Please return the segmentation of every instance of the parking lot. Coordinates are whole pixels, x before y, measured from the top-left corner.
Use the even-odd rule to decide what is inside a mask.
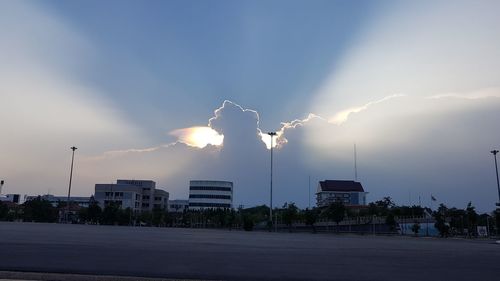
[[[45,272],[189,279],[220,280],[497,280],[500,272],[500,245],[491,240],[476,240],[373,236],[297,233],[246,232],[241,231],[165,228],[47,224],[25,223],[0,223],[0,271]]]

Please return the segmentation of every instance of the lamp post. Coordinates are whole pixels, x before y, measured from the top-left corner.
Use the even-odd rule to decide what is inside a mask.
[[[271,146],[270,150],[271,154],[271,158],[270,177],[270,211],[269,216],[271,224],[271,230],[272,232],[273,217],[272,217],[273,199],[272,201],[273,193],[273,139],[275,135],[276,137],[276,132],[269,132],[267,133],[271,138]]]
[[[72,178],[74,159],[74,153],[77,148],[74,146],[73,145],[70,149],[72,150],[72,156],[70,174],[69,185],[68,190],[67,203],[66,222],[70,221],[69,220],[70,208],[70,196],[71,190]]]
[[[497,187],[498,191],[499,201],[496,205],[499,207],[500,207],[500,185],[498,171],[497,161],[496,154],[500,151],[495,149],[491,151],[490,152],[494,155],[495,165],[496,177],[497,183]]]

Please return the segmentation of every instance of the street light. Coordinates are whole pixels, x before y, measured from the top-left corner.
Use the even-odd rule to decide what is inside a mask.
[[[72,150],[72,156],[70,174],[69,185],[68,192],[67,203],[67,207],[66,222],[70,221],[69,220],[70,208],[70,198],[72,179],[73,168],[74,158],[74,153],[77,148],[74,146],[73,145],[70,149]]]
[[[277,135],[276,132],[270,132],[266,133],[271,137],[271,150],[270,148],[271,154],[271,163],[270,172],[271,170],[270,177],[270,211],[269,216],[271,224],[270,228],[272,231],[273,220],[272,213],[273,199],[272,201],[273,193],[273,137]]]
[[[497,161],[496,154],[500,151],[498,150],[491,150],[493,151],[489,151],[494,155],[495,165],[496,177],[497,183],[497,187],[498,191],[499,201],[496,205],[500,207],[500,187],[498,171]]]

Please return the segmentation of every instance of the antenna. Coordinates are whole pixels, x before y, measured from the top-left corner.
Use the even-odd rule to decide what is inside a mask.
[[[356,143],[354,143],[354,176],[356,182],[357,180],[357,156]]]

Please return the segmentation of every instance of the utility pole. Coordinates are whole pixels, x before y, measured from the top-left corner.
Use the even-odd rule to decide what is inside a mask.
[[[308,199],[308,204],[310,210],[311,208],[311,201],[310,194],[311,190],[310,181],[311,180],[309,175],[308,182],[309,191],[308,196],[309,194]]]
[[[271,224],[270,228],[272,232],[273,216],[272,217],[273,200],[273,139],[275,135],[276,137],[276,132],[269,132],[267,133],[271,138],[271,146],[270,150],[271,156],[270,177],[270,210],[269,217]]]
[[[70,197],[72,181],[72,177],[74,160],[74,155],[76,149],[78,149],[74,146],[73,145],[70,149],[72,150],[72,156],[70,174],[69,184],[68,191],[67,202],[67,206],[66,223],[70,222],[69,221],[70,209]]]
[[[498,203],[496,204],[499,208],[500,206],[500,185],[498,172],[497,159],[496,154],[500,151],[495,149],[491,151],[490,152],[494,155],[495,167],[496,177],[497,183],[497,187],[499,199]]]
[[[357,181],[357,156],[356,143],[354,143],[354,167],[355,181]]]

